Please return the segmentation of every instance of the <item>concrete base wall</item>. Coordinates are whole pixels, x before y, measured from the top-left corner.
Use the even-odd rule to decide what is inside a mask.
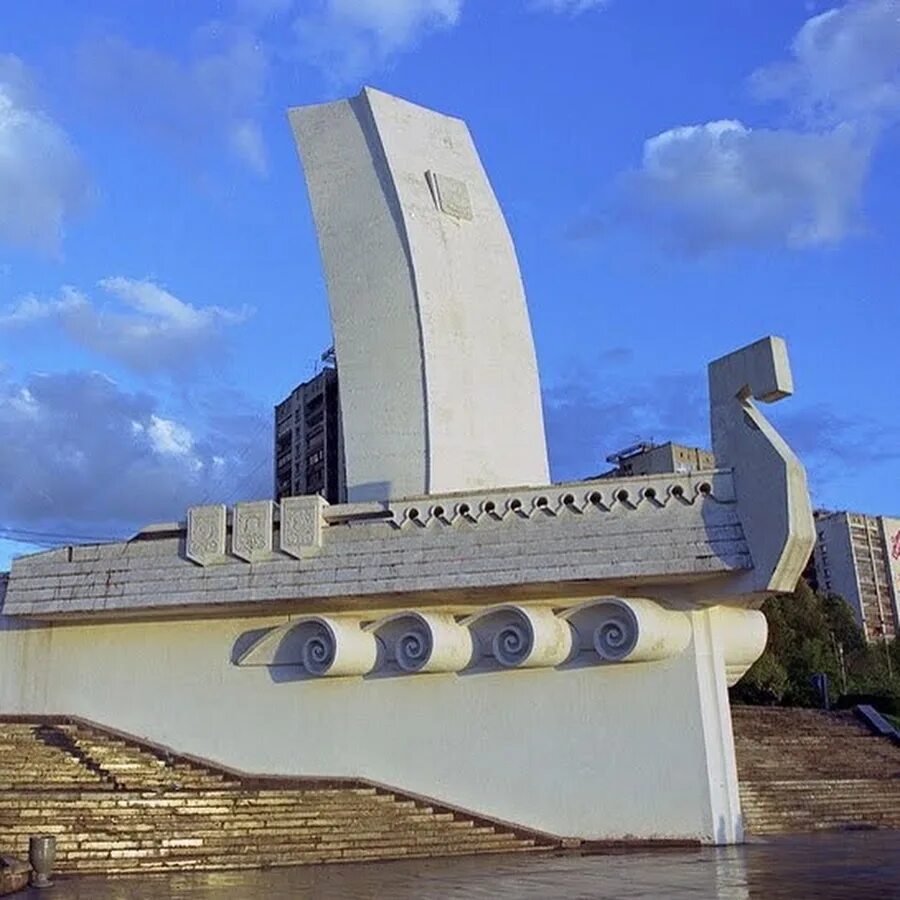
[[[712,612],[692,613],[693,640],[687,651],[667,661],[565,670],[543,669],[483,673],[308,680],[294,667],[239,668],[230,663],[237,640],[249,631],[284,622],[284,618],[215,620],[29,627],[0,616],[0,713],[77,715],[254,774],[362,776],[513,823],[559,835],[589,839],[672,838],[724,843],[742,839],[733,746],[724,670]]]

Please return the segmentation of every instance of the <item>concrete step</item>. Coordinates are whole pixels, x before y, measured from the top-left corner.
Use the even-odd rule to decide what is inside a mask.
[[[98,730],[70,724],[30,726],[0,721],[0,806],[0,845],[26,855],[29,836],[37,831],[57,835],[58,871],[109,873],[231,868],[494,852],[539,850],[538,842],[404,796],[371,787],[315,784],[261,788],[230,774],[165,755]]]
[[[900,748],[867,730],[850,712],[830,713],[814,710],[805,710],[732,707],[742,807],[747,828],[751,833],[766,834],[851,827],[900,828]]]

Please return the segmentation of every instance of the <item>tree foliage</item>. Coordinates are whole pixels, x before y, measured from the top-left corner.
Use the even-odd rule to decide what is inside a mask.
[[[828,676],[830,700],[833,704],[843,695],[884,696],[887,706],[900,703],[900,641],[867,643],[850,607],[840,596],[816,593],[802,580],[793,593],[778,595],[766,601],[762,608],[769,624],[769,639],[764,653],[730,693],[736,702],[793,706],[819,706],[820,698],[813,684],[813,676],[822,672]]]

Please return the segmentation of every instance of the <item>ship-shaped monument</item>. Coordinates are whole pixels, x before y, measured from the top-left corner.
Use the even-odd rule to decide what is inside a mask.
[[[366,779],[544,835],[589,840],[680,839],[729,844],[743,838],[727,689],[754,663],[766,645],[766,622],[758,606],[773,593],[793,589],[812,548],[814,533],[804,468],[759,408],[793,392],[785,343],[768,336],[708,366],[714,471],[550,484],[534,347],[513,241],[465,123],[367,88],[353,99],[290,111],[307,181],[326,276],[339,371],[349,502],[331,506],[318,495],[190,508],[185,521],[151,525],[126,542],[62,548],[18,559],[0,593],[0,713],[78,716],[245,772]]]

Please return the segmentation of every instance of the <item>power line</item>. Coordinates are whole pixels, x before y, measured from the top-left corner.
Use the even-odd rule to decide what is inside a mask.
[[[236,468],[243,463],[247,462],[251,454],[258,450],[257,440],[263,433],[272,427],[271,422],[261,418],[258,425],[247,439],[243,449],[233,457],[233,467]],[[208,484],[200,505],[203,505],[211,501],[218,490],[226,486],[226,481],[231,475],[231,468],[226,460],[222,467],[222,471]],[[266,459],[272,459],[271,455],[267,455]]]
[[[244,474],[238,481],[226,498],[226,502],[230,502],[239,495],[244,486],[250,482],[264,465],[271,462],[271,456],[267,453],[258,464]]]
[[[25,543],[29,543],[52,546],[79,543],[98,543],[113,542],[122,539],[117,537],[69,532],[38,531],[28,529],[5,527],[0,526],[0,538]]]

